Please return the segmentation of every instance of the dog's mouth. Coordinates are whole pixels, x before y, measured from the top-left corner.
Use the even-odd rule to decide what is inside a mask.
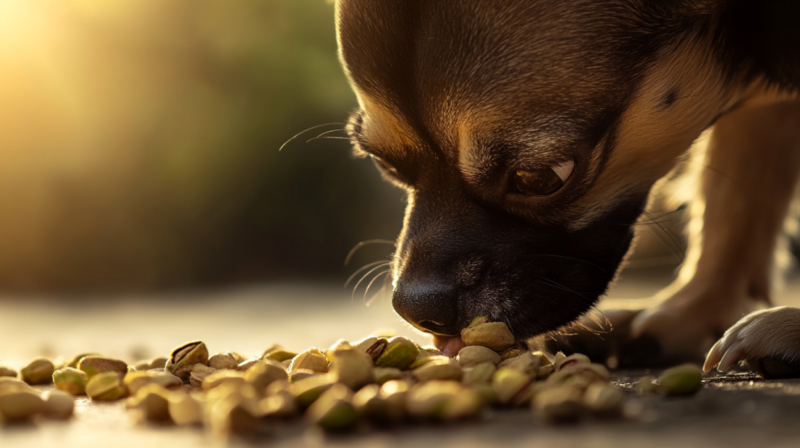
[[[466,346],[460,336],[444,336],[434,335],[433,340],[434,346],[444,355],[452,358],[456,356],[460,350]]]

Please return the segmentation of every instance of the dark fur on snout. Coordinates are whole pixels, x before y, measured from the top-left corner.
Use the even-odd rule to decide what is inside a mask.
[[[611,283],[633,240],[632,225],[644,209],[652,184],[668,170],[678,146],[683,149],[732,104],[735,93],[758,80],[787,89],[800,86],[800,53],[787,42],[800,42],[800,7],[789,1],[663,1],[459,0],[339,0],[337,22],[342,60],[361,103],[348,128],[358,154],[373,156],[385,177],[408,191],[409,202],[394,264],[394,305],[398,313],[418,328],[442,335],[455,335],[476,315],[506,322],[519,339],[557,329],[590,309]],[[515,170],[547,167],[573,159],[576,168],[562,189],[548,197],[528,197],[515,190],[510,177]],[[664,138],[647,144],[631,137],[629,111],[643,108],[652,121],[666,120],[672,110],[691,107],[698,118],[681,128],[664,122]],[[693,74],[679,77],[663,61],[700,60]],[[704,97],[693,93],[702,83],[717,86]],[[659,85],[658,69],[674,76]],[[648,161],[647,150],[665,160]]]

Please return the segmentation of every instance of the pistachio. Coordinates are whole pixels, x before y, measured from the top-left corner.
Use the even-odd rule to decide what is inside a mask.
[[[524,352],[520,355],[512,358],[505,359],[496,366],[499,368],[507,368],[517,370],[526,374],[534,379],[538,377],[538,374],[541,367],[541,358],[529,352]]]
[[[399,421],[404,417],[407,411],[407,396],[411,386],[408,381],[400,380],[392,380],[383,384],[380,389],[380,397],[386,404],[386,416],[389,421]]]
[[[541,360],[541,365],[544,366],[551,365],[552,363],[549,357],[544,352],[540,351],[535,351],[531,353],[535,356],[538,356]]]
[[[430,362],[412,371],[415,377],[422,382],[434,380],[449,380],[460,381],[462,376],[462,370],[457,361],[443,356],[444,360]]]
[[[373,337],[365,340],[355,346],[356,349],[363,351],[366,353],[374,360],[378,359],[383,353],[388,344],[388,338],[377,338]]]
[[[488,322],[488,317],[484,316],[476,316],[478,317],[473,318],[467,327],[473,327],[478,325],[483,324]]]
[[[0,393],[0,415],[7,420],[12,421],[24,420],[34,416],[44,411],[45,407],[45,403],[37,392],[33,390],[26,391],[22,390]]]
[[[293,371],[297,369],[308,369],[317,372],[324,373],[328,372],[328,361],[324,354],[318,349],[313,347],[295,356],[288,370]]]
[[[355,395],[353,399],[353,405],[357,412],[361,415],[369,418],[378,423],[385,423],[389,421],[389,413],[387,401],[380,396],[381,386],[375,384],[371,384],[360,389]]]
[[[311,405],[321,394],[332,387],[335,383],[335,378],[331,375],[317,375],[292,383],[289,388],[289,392],[295,397],[296,402],[300,408],[304,409]]]
[[[242,372],[246,372],[247,371],[252,367],[256,365],[257,363],[261,361],[261,358],[250,358],[239,363],[236,369],[237,370]]]
[[[128,365],[123,361],[107,357],[90,355],[82,358],[78,363],[77,368],[86,373],[89,379],[100,373],[113,372],[124,376],[128,371]]]
[[[464,369],[462,377],[462,382],[467,385],[486,384],[490,383],[497,368],[492,362],[485,362],[476,365],[470,368]]]
[[[55,369],[53,363],[49,360],[42,358],[34,360],[21,370],[21,377],[26,383],[34,385],[47,384],[51,382],[53,373]]]
[[[15,378],[7,377],[0,377],[0,394],[22,391],[35,391],[28,384],[21,380]]]
[[[86,393],[93,401],[110,401],[117,400],[124,397],[127,393],[127,391],[121,380],[121,375],[116,372],[104,372],[96,375],[90,378],[86,386]]]
[[[56,389],[66,392],[72,395],[84,395],[88,377],[86,373],[77,369],[69,367],[65,367],[65,368],[54,371],[52,378]]]
[[[209,353],[205,344],[200,341],[194,341],[182,345],[175,348],[172,352],[165,366],[165,370],[184,380],[188,379],[195,364],[205,364],[208,360]]]
[[[331,364],[331,370],[337,382],[345,385],[351,389],[355,390],[367,384],[374,382],[373,367],[373,362],[370,356],[365,353],[355,349],[338,349],[333,357]]]
[[[128,399],[127,405],[129,409],[132,409],[138,412],[143,420],[159,422],[168,421],[171,419],[169,409],[169,398],[170,392],[166,389],[156,384],[149,384],[139,390],[136,395]]]
[[[440,355],[430,355],[420,350],[420,354],[411,365],[407,366],[409,370],[413,370],[423,366],[430,363],[436,364],[437,363],[449,363],[451,360],[455,362],[460,366],[457,361],[452,358],[446,356]]]
[[[444,417],[445,409],[448,403],[464,390],[459,383],[452,381],[446,381],[434,380],[413,386],[408,392],[407,407],[408,412],[414,417],[422,419],[440,419]]]
[[[568,356],[563,357],[559,357],[554,364],[556,372],[564,368],[575,365],[584,364],[591,364],[591,361],[588,356],[579,353],[575,353]]]
[[[86,357],[87,356],[103,356],[99,353],[90,352],[86,353],[83,353],[75,356],[66,366],[67,367],[78,368],[78,364],[82,358]]]
[[[353,393],[345,386],[340,384],[336,384],[320,396],[308,409],[306,417],[309,421],[317,425],[326,431],[333,432],[340,432],[354,428],[358,422],[358,414],[355,409],[353,403]]]
[[[461,337],[464,343],[469,346],[484,346],[496,351],[500,351],[509,347],[515,343],[515,339],[505,323],[501,322],[492,322],[490,323],[485,323],[465,328],[461,333]]]
[[[397,368],[393,367],[377,367],[373,369],[373,374],[375,382],[379,384],[383,384],[391,380],[398,380],[403,378],[403,374],[401,370]]]
[[[375,361],[375,367],[395,367],[402,370],[407,368],[415,360],[420,351],[414,343],[403,337],[398,336],[392,338],[387,341],[388,343],[380,356]]]
[[[146,371],[150,369],[149,364],[150,366],[150,361],[139,361],[132,366],[135,370],[140,372],[142,371]]]
[[[521,343],[517,342],[498,353],[503,361],[508,359],[515,358],[529,352],[525,346]]]
[[[474,384],[469,386],[469,388],[479,394],[485,404],[488,405],[494,404],[498,402],[497,394],[493,387],[490,384],[483,383],[479,384]]]
[[[236,358],[231,353],[227,352],[225,353],[218,353],[212,356],[208,360],[207,365],[212,368],[217,370],[226,369],[235,369],[240,365]]]
[[[175,389],[183,385],[183,381],[176,376],[164,371],[158,371],[153,370],[149,371],[136,372],[127,374],[123,379],[123,383],[128,391],[132,395],[136,395],[140,389],[148,385],[155,384],[167,389]]]
[[[476,417],[480,414],[484,406],[484,401],[482,396],[476,391],[469,389],[463,389],[460,393],[456,394],[451,400],[447,401],[443,410],[443,416],[445,420],[452,421]]]
[[[656,395],[660,394],[660,390],[659,385],[655,382],[655,378],[650,375],[646,375],[641,377],[637,383],[637,395]]]
[[[583,413],[585,408],[582,399],[582,390],[571,387],[564,386],[555,388],[542,390],[533,398],[532,405],[537,414],[549,420],[556,421],[566,421],[578,419]]]
[[[151,360],[149,364],[148,369],[165,369],[166,365],[169,360],[169,358],[165,357],[156,357]]]
[[[287,351],[283,349],[283,347],[279,345],[275,345],[265,350],[262,356],[262,359],[272,359],[276,361],[281,362],[294,358],[298,354],[295,352]]]
[[[555,366],[560,364],[566,359],[566,355],[563,352],[559,351],[554,356],[552,363]]]
[[[702,371],[698,366],[691,364],[686,364],[665,370],[659,378],[660,389],[667,395],[683,395],[694,394],[702,388]]]
[[[543,366],[539,369],[538,376],[539,379],[547,379],[554,371],[554,365],[552,364],[548,364]]]
[[[58,419],[67,419],[72,416],[74,408],[74,399],[70,393],[60,390],[51,390],[44,393],[41,398],[45,401],[44,414],[51,418]]]
[[[0,366],[0,377],[9,377],[16,378],[18,375],[17,371],[14,370],[8,367],[2,366]]]
[[[336,351],[341,350],[348,350],[354,347],[347,341],[343,339],[340,339],[330,346],[324,353],[329,363],[333,361]]]
[[[609,384],[597,383],[590,384],[584,393],[583,399],[585,406],[595,414],[607,416],[618,415],[621,413],[623,407],[625,394],[622,390]]]
[[[170,418],[175,424],[183,426],[194,425],[201,425],[203,422],[203,408],[202,403],[198,395],[194,393],[188,393],[182,390],[171,393],[168,397],[168,409]]]
[[[602,382],[607,383],[610,379],[610,375],[607,369],[603,366],[599,364],[574,364],[564,367],[558,371],[553,373],[547,380],[549,384],[559,385],[571,381],[581,381],[587,385],[592,382]]]
[[[239,385],[246,384],[245,373],[239,371],[229,370],[220,370],[212,373],[204,378],[202,382],[202,390],[209,391],[213,389],[226,384]]]
[[[497,394],[498,402],[502,404],[507,404],[511,403],[513,398],[526,387],[530,382],[530,377],[524,373],[517,370],[506,368],[500,368],[495,373],[492,380],[492,386]]]
[[[253,406],[250,400],[246,398],[233,393],[220,400],[211,406],[210,421],[212,430],[217,433],[222,434],[235,434],[247,436],[252,434],[260,428],[259,417],[260,410]]]
[[[199,363],[194,365],[190,373],[189,378],[190,384],[194,387],[201,388],[206,377],[216,372],[217,370],[213,368],[207,366]]]
[[[288,374],[286,370],[280,362],[268,358],[264,360],[260,360],[253,366],[245,372],[245,380],[255,388],[258,392],[264,392],[269,385],[276,381],[284,381],[288,380]]]
[[[289,382],[293,383],[310,377],[315,376],[321,375],[321,373],[317,372],[307,369],[297,369],[289,373]]]
[[[464,367],[471,367],[488,362],[495,365],[501,361],[501,356],[494,351],[488,348],[480,346],[466,346],[460,350],[457,356],[458,362]]]
[[[260,401],[259,406],[262,415],[266,417],[281,418],[286,418],[294,416],[299,412],[298,407],[294,397],[287,390],[272,394]]]

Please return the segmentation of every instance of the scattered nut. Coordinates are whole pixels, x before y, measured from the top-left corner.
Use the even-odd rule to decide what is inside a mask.
[[[317,425],[326,431],[337,432],[348,430],[353,428],[357,424],[359,416],[353,404],[353,394],[346,386],[339,384],[335,384],[320,396],[307,410],[306,417],[309,421]]]
[[[681,395],[694,394],[702,388],[702,371],[698,366],[691,364],[686,364],[665,370],[659,378],[659,382],[660,390],[667,395]]]
[[[355,349],[340,349],[337,350],[331,362],[331,371],[337,382],[345,385],[354,391],[367,384],[374,382],[373,365],[372,358],[367,354]]]
[[[505,323],[501,322],[492,322],[490,323],[485,323],[465,328],[461,333],[461,337],[464,343],[469,346],[484,346],[496,351],[500,351],[509,347],[515,343],[515,339]]]
[[[170,394],[168,398],[168,410],[171,420],[177,425],[183,426],[196,425],[202,425],[203,421],[203,404],[196,394],[183,391],[178,391]]]
[[[382,353],[375,361],[375,367],[394,367],[402,370],[408,368],[414,361],[419,354],[419,350],[414,343],[403,337],[397,336],[388,340],[385,348]]]
[[[254,386],[257,391],[262,392],[271,384],[276,381],[284,381],[288,380],[288,374],[285,368],[280,362],[267,358],[258,362],[245,372],[245,380],[250,384]]]
[[[90,378],[86,386],[86,393],[92,400],[101,401],[112,401],[120,399],[127,395],[127,391],[122,382],[120,374],[113,372],[104,372],[96,375]]]
[[[34,360],[25,367],[21,369],[21,377],[26,383],[34,385],[47,384],[51,382],[53,373],[55,369],[54,364],[49,360],[42,358]]]
[[[182,345],[175,348],[172,352],[165,366],[165,370],[184,380],[188,379],[195,364],[206,364],[209,354],[206,345],[200,341],[194,341]]]
[[[659,385],[655,382],[655,378],[650,375],[645,375],[638,380],[637,387],[637,394],[641,396],[646,395],[656,395],[660,394],[660,390]]]
[[[548,420],[555,421],[566,421],[578,419],[584,413],[585,409],[582,399],[583,392],[579,389],[566,386],[557,387],[557,388],[542,390],[533,398],[532,405],[536,413]]]
[[[128,364],[120,360],[101,356],[90,355],[82,358],[78,363],[77,368],[86,373],[89,379],[100,373],[113,372],[124,376],[128,371]]]
[[[16,378],[18,375],[17,371],[14,370],[8,367],[2,366],[0,366],[0,377],[9,377]]]
[[[50,418],[59,419],[68,419],[73,415],[74,407],[74,401],[73,397],[70,393],[60,390],[51,390],[46,392],[41,396],[44,401],[44,406],[43,413]]]
[[[123,380],[123,384],[131,395],[136,395],[140,389],[151,384],[155,384],[167,389],[175,389],[182,386],[183,382],[180,378],[165,371],[161,371],[149,370],[151,371],[136,372],[130,373],[125,376]]]
[[[65,367],[65,368],[54,371],[52,378],[56,389],[66,392],[74,396],[85,394],[86,385],[88,381],[88,377],[86,373],[77,369],[69,367]]]
[[[447,380],[460,381],[462,376],[462,369],[456,360],[445,357],[445,360],[430,362],[418,368],[413,370],[413,374],[416,379],[421,382],[436,380]]]
[[[619,388],[609,384],[599,383],[593,383],[585,390],[583,399],[585,406],[596,415],[607,416],[616,416],[621,414],[624,402],[625,393]]]
[[[20,390],[0,394],[0,415],[7,420],[12,421],[25,420],[45,411],[45,403],[37,392],[33,390],[26,391]]]
[[[462,382],[466,385],[489,384],[497,368],[492,362],[485,362],[463,370]]]
[[[472,367],[479,364],[488,362],[497,365],[501,360],[501,356],[491,349],[483,346],[473,345],[475,346],[467,346],[461,349],[456,358],[463,367]]]
[[[218,370],[225,369],[235,369],[239,366],[239,362],[237,361],[236,357],[229,352],[225,353],[219,353],[214,355],[209,358],[207,363],[208,367]]]
[[[397,380],[402,379],[404,375],[400,369],[393,367],[377,367],[373,369],[374,381],[379,384],[383,384],[391,380]]]
[[[328,361],[324,354],[317,348],[311,348],[303,352],[294,357],[289,368],[289,371],[293,371],[297,369],[307,369],[316,372],[324,373],[328,372]]]

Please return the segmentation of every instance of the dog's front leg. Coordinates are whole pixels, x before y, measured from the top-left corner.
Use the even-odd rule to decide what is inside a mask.
[[[631,339],[657,341],[659,361],[668,363],[689,360],[701,360],[715,342],[732,325],[751,312],[771,305],[771,286],[775,264],[775,253],[800,170],[800,102],[795,100],[745,106],[721,118],[715,126],[706,157],[697,203],[692,205],[692,221],[690,225],[690,246],[685,263],[676,282],[659,294],[664,300],[660,304],[637,315],[631,323]]]

